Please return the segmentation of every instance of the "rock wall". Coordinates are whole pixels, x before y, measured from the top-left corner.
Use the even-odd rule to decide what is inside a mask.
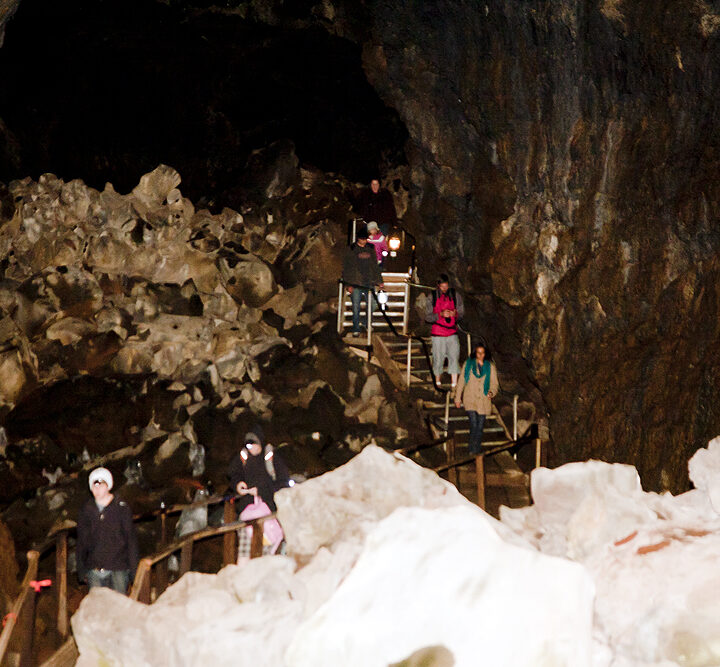
[[[685,460],[720,427],[720,407],[711,399],[720,371],[718,351],[718,247],[720,141],[717,88],[720,83],[720,3],[693,1],[558,0],[529,2],[448,0],[421,6],[417,2],[389,0],[373,6],[371,37],[364,45],[366,74],[387,102],[396,108],[409,129],[413,204],[407,220],[421,232],[426,281],[444,264],[471,297],[469,310],[473,327],[484,330],[500,354],[515,359],[513,375],[525,368],[525,385],[539,388],[555,448],[554,462],[595,457],[634,463],[650,487],[683,488],[687,483]]]
[[[384,373],[352,354],[336,335],[337,286],[349,212],[347,181],[299,167],[291,145],[255,153],[253,175],[237,187],[243,212],[227,209],[216,215],[194,206],[179,190],[180,174],[164,164],[142,178],[130,194],[121,195],[109,184],[100,192],[78,181],[65,182],[51,174],[10,183],[0,223],[0,507],[20,549],[45,536],[51,526],[74,520],[80,503],[87,497],[87,470],[104,462],[112,471],[120,494],[138,513],[185,500],[187,491],[209,482],[221,493],[227,485],[227,464],[237,452],[237,442],[252,425],[262,422],[268,440],[278,446],[292,473],[302,480],[344,463],[370,442],[392,447],[409,434],[399,423],[418,419],[413,405],[402,406]]]

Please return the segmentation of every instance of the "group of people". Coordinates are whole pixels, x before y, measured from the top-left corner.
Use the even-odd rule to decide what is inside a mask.
[[[76,557],[78,577],[90,587],[102,586],[126,593],[138,564],[138,545],[131,509],[113,494],[113,477],[108,469],[101,467],[91,471],[88,480],[92,498],[85,503],[78,516]],[[433,374],[440,379],[446,360],[455,407],[465,407],[470,425],[469,451],[474,455],[481,452],[484,423],[492,408],[492,400],[498,391],[497,371],[485,344],[477,344],[460,370],[459,356],[458,321],[465,314],[462,296],[451,286],[448,275],[441,273],[431,299],[427,302],[425,319],[431,326]],[[381,268],[386,232],[374,218],[394,220],[395,213],[391,198],[389,206],[377,180],[373,180],[369,193],[361,202],[369,223],[357,230],[355,242],[349,247],[344,260],[343,276],[353,303],[353,336],[358,336],[362,328],[359,315],[361,302],[365,299],[372,313],[371,289],[381,290],[383,286]],[[237,453],[230,462],[228,473],[231,491],[237,495],[236,508],[239,516],[262,503],[265,513],[276,512],[274,492],[291,485],[288,468],[280,455],[265,441],[262,429],[257,426],[244,434]],[[243,530],[239,535],[239,558],[249,557],[250,541]]]
[[[432,363],[434,376],[440,379],[446,359],[451,382],[451,390],[456,408],[464,407],[468,417],[470,429],[469,440],[469,450],[471,454],[481,454],[484,423],[487,417],[492,412],[492,398],[497,395],[499,386],[496,367],[491,361],[489,351],[484,343],[476,344],[460,370],[460,345],[458,335],[458,320],[464,316],[464,305],[462,297],[450,284],[449,277],[445,274],[441,274],[438,279],[436,288],[426,306],[425,319],[431,326]]]
[[[434,377],[441,378],[446,360],[455,405],[459,408],[464,406],[468,416],[470,427],[469,449],[474,455],[481,452],[484,423],[492,408],[492,399],[498,392],[497,371],[485,344],[477,343],[460,370],[460,344],[458,336],[458,320],[464,316],[464,305],[462,297],[450,284],[448,274],[440,274],[436,287],[426,307],[425,321],[431,324],[432,364]],[[372,179],[369,189],[363,191],[355,204],[356,210],[370,223],[356,230],[355,241],[347,249],[343,264],[343,279],[352,301],[352,336],[357,338],[365,328],[360,320],[361,302],[366,301],[368,315],[372,317],[373,299],[369,293],[383,289],[382,266],[383,250],[387,251],[387,246],[381,245],[389,231],[389,224],[397,221],[391,194],[381,187],[378,179]]]
[[[90,472],[88,482],[92,497],[81,508],[77,523],[76,563],[79,581],[91,587],[106,587],[125,594],[137,568],[139,559],[138,542],[131,510],[128,504],[113,494],[113,476],[107,468],[99,467]],[[249,519],[276,511],[274,492],[291,484],[288,468],[280,454],[270,444],[265,443],[263,429],[256,425],[240,439],[237,453],[231,460],[228,471],[231,492],[236,493],[235,505],[238,515],[243,519]],[[238,554],[241,559],[250,555],[250,541],[247,531],[240,530]],[[243,516],[248,508],[262,506],[260,514]],[[268,545],[263,553],[269,553],[278,547],[277,543]]]
[[[356,222],[353,243],[348,247],[343,260],[343,280],[351,297],[352,309],[352,336],[357,338],[366,327],[360,321],[361,304],[365,301],[368,315],[372,317],[373,299],[370,295],[371,290],[378,291],[383,289],[382,269],[383,263],[389,252],[387,237],[397,218],[392,197],[388,191],[380,186],[379,179],[372,179],[369,188],[363,190],[354,203],[354,207],[361,217]]]

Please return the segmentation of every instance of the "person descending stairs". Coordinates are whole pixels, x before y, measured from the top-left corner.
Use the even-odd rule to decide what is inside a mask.
[[[368,328],[360,338],[344,337],[346,343],[375,357],[397,387],[408,391],[414,400],[420,403],[431,439],[453,438],[455,459],[469,458],[470,426],[465,406],[457,407],[454,400],[453,386],[444,380],[451,377],[443,371],[438,378],[432,371],[429,336],[421,337],[410,334],[410,302],[411,290],[421,287],[411,282],[412,272],[382,272],[384,290],[377,292],[370,321],[365,308],[361,309],[360,318]],[[529,501],[527,490],[519,488],[518,475],[527,481],[508,452],[503,452],[492,457],[488,468],[495,477],[513,477],[512,487],[502,502],[514,506],[526,505]],[[507,428],[497,408],[493,406],[492,412],[487,415],[482,426],[482,448],[486,450],[511,443],[517,434]],[[338,333],[350,332],[352,326],[352,303],[341,282],[339,296]],[[470,479],[470,468],[460,469],[459,489],[470,499],[476,494],[474,481]],[[502,408],[507,402],[507,395],[502,395],[499,401]],[[460,369],[464,368],[464,359],[461,359]]]

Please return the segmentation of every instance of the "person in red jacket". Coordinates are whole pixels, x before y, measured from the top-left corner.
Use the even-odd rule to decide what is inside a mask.
[[[452,388],[456,385],[459,372],[459,357],[460,347],[457,332],[457,321],[464,316],[464,306],[462,298],[450,285],[449,278],[446,274],[441,274],[437,282],[437,288],[426,306],[425,321],[432,323],[431,332],[433,364],[433,371],[438,382],[443,371],[445,358],[448,362],[448,372],[451,376]]]
[[[111,492],[113,485],[113,477],[108,469],[101,467],[90,472],[89,485],[93,498],[87,501],[80,511],[77,524],[77,535],[76,556],[78,577],[81,582],[86,581],[90,588],[98,586],[111,588],[126,595],[130,580],[134,577],[138,562],[138,545],[130,507],[123,501],[116,498]]]

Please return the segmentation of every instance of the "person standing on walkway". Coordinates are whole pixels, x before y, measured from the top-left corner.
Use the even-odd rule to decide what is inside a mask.
[[[343,280],[347,285],[347,291],[351,295],[352,305],[352,337],[358,337],[361,331],[360,314],[360,308],[362,300],[366,300],[368,312],[372,313],[372,296],[368,293],[371,288],[381,289],[383,285],[382,275],[377,261],[375,249],[368,242],[369,235],[367,228],[363,227],[357,231],[356,240],[346,251],[343,264]],[[338,308],[343,308],[343,304],[338,304]]]
[[[111,492],[113,485],[113,477],[108,469],[101,467],[93,470],[89,477],[89,485],[93,498],[87,501],[81,509],[77,524],[77,535],[76,556],[78,577],[81,582],[86,581],[89,587],[107,587],[126,595],[130,580],[134,577],[138,562],[138,549],[136,533],[130,508],[125,502],[116,498]]]
[[[497,395],[499,384],[495,364],[491,362],[489,352],[483,344],[477,344],[474,349],[474,354],[466,360],[455,391],[455,407],[460,408],[463,404],[470,422],[469,452],[476,455],[481,453],[484,423],[486,418],[492,412],[492,398]]]
[[[232,490],[243,497],[236,502],[236,510],[240,512],[253,502],[254,495],[261,498],[274,513],[277,509],[274,500],[275,491],[290,486],[290,478],[287,466],[283,458],[271,445],[264,442],[264,432],[260,425],[256,425],[239,440],[240,448],[229,464],[228,476]]]
[[[459,371],[459,357],[460,347],[457,332],[457,320],[464,316],[464,306],[462,298],[450,285],[449,278],[446,274],[441,274],[437,282],[437,288],[433,293],[433,299],[427,303],[425,317],[426,321],[432,323],[431,332],[433,364],[433,372],[438,381],[443,371],[444,361],[448,359],[448,372],[451,376],[451,385],[455,388]]]

